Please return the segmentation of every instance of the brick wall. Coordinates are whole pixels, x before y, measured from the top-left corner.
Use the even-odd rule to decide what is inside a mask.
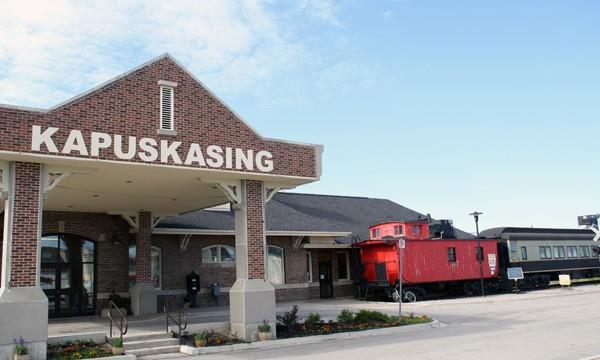
[[[247,226],[248,270],[248,279],[265,279],[265,251],[263,199],[262,182],[251,180],[246,180],[246,191],[247,217]]]
[[[22,287],[35,286],[37,273],[38,229],[41,196],[40,198],[41,165],[34,163],[15,162],[14,192],[13,196],[14,202],[12,231],[11,264],[9,283],[9,287]]]
[[[59,233],[59,221],[65,221],[65,233],[76,234],[95,242],[96,246],[96,292],[105,294],[114,291],[120,293],[129,291],[128,274],[128,244],[134,237],[129,232],[129,226],[122,218],[99,213],[86,213],[66,212],[44,211],[43,216],[42,234]],[[97,310],[102,309],[103,301],[98,301]]]
[[[60,151],[71,129],[80,129],[89,147],[91,131],[123,135],[126,143],[129,136],[135,136],[138,140],[146,136],[157,140],[180,141],[179,155],[184,161],[191,143],[199,143],[204,147],[213,144],[225,147],[271,151],[275,165],[272,174],[308,177],[317,177],[317,158],[315,147],[263,139],[173,61],[169,58],[162,58],[104,87],[50,112],[37,112],[0,106],[0,150],[31,153],[32,124],[39,125],[45,128],[52,126],[62,129],[53,136]],[[158,135],[160,116],[160,95],[159,80],[173,81],[179,83],[174,92],[176,136]],[[122,161],[115,156],[113,151],[103,149],[97,159]],[[77,153],[68,155],[53,155],[91,158]],[[128,162],[143,162],[137,156]],[[49,153],[43,146],[40,153]],[[169,165],[184,166],[175,164],[169,159]],[[226,170],[225,164],[220,168]],[[248,172],[259,172],[255,169]]]

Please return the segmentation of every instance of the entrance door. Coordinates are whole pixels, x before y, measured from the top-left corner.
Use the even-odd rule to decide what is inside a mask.
[[[331,264],[331,252],[319,252],[318,257],[319,262],[318,263],[319,272],[320,294],[320,298],[328,298],[333,297],[332,267]]]
[[[42,237],[41,267],[40,276],[40,285],[48,298],[49,310],[49,317],[58,317],[84,315],[92,315],[95,311],[95,243],[80,236],[68,234],[50,234]]]

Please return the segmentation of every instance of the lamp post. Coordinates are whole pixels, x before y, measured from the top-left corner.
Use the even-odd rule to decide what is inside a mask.
[[[483,268],[482,262],[483,258],[483,250],[481,246],[479,231],[478,225],[479,215],[482,215],[483,213],[475,211],[469,215],[474,217],[475,224],[476,226],[477,246],[477,250],[476,252],[480,270],[480,280],[481,296],[484,297],[484,291]]]

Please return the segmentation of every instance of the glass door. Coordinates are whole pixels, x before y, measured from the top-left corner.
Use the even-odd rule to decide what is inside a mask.
[[[42,251],[40,285],[48,297],[50,317],[72,316],[93,314],[95,309],[95,244],[81,236],[66,234],[52,234],[42,237]]]

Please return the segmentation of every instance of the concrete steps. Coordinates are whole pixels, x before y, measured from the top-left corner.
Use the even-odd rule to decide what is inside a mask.
[[[172,359],[176,358],[178,359],[184,357],[188,357],[189,355],[181,353],[169,353],[167,354],[149,355],[143,356],[136,358],[139,360],[153,360]]]
[[[173,338],[170,334],[164,333],[157,333],[153,334],[149,334],[126,336],[123,340],[125,354],[135,355],[139,359],[144,359],[148,360],[155,359],[161,359],[169,357],[179,356],[184,355],[179,353],[180,348],[179,339]]]

